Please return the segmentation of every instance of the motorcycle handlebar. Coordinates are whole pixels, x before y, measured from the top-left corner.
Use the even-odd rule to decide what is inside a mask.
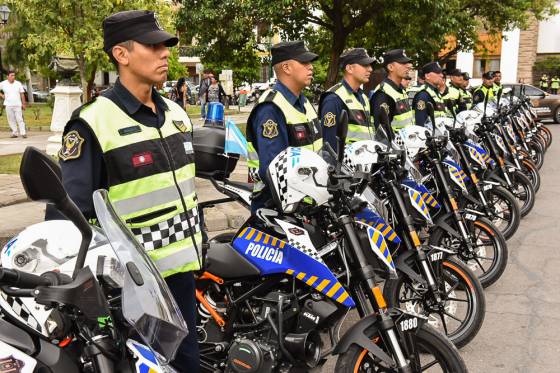
[[[41,276],[36,275],[13,269],[0,268],[0,284],[18,288],[29,289],[33,289],[39,286],[48,286],[52,285],[52,281],[48,278]]]

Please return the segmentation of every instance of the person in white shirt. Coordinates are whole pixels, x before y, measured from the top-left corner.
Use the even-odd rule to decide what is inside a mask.
[[[26,130],[22,112],[26,108],[25,93],[23,86],[20,82],[15,80],[15,72],[9,70],[7,80],[0,82],[0,91],[1,89],[0,97],[3,99],[9,125],[12,131],[12,138],[18,138],[18,126],[19,128],[19,133],[24,138],[26,138]]]

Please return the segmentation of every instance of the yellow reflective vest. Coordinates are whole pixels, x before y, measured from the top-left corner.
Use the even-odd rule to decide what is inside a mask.
[[[388,95],[395,103],[395,111],[391,123],[391,127],[393,131],[397,131],[403,128],[414,124],[414,112],[411,108],[409,98],[407,93],[404,89],[400,92],[390,85],[383,81],[376,89],[375,92],[380,91]]]

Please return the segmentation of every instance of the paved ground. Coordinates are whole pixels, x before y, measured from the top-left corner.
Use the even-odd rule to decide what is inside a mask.
[[[16,138],[10,138],[11,134],[8,132],[0,132],[0,156],[12,154],[23,153],[24,149],[28,146],[35,146],[41,150],[45,150],[47,139],[54,134],[50,132],[32,132],[28,133],[28,137],[24,139],[25,138],[20,137]]]

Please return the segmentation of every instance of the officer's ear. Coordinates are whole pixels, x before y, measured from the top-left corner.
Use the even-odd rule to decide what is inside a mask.
[[[129,62],[130,53],[133,48],[133,41],[128,41],[115,45],[112,49],[112,54],[115,61],[120,65],[128,66]]]

